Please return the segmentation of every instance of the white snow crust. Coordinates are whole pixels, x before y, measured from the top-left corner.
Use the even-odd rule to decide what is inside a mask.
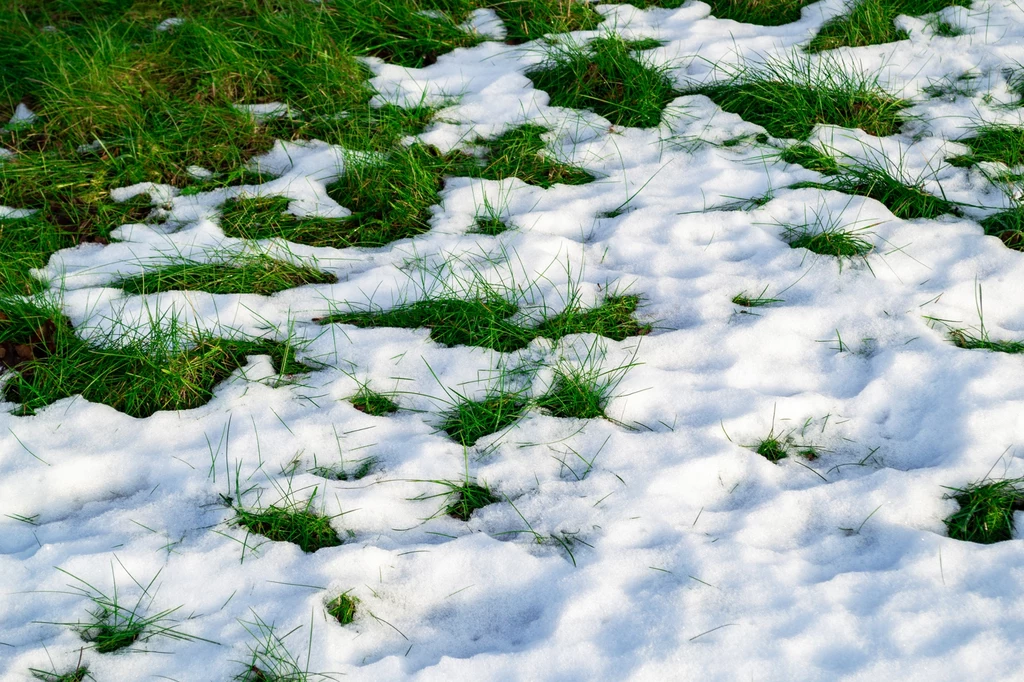
[[[887,90],[914,100],[917,123],[884,140],[836,126],[817,128],[813,141],[897,167],[935,192],[975,205],[964,219],[899,220],[876,200],[786,185],[822,176],[778,160],[752,138],[763,130],[695,95],[671,102],[659,129],[621,128],[590,112],[553,108],[523,73],[544,59],[543,46],[488,43],[442,56],[430,67],[409,70],[371,60],[379,102],[449,104],[421,139],[444,149],[530,120],[550,128],[550,154],[588,169],[598,181],[544,190],[519,181],[451,180],[427,234],[377,249],[336,249],[228,239],[218,226],[218,206],[234,195],[286,196],[297,215],[347,216],[324,188],[344,170],[342,150],[319,141],[281,143],[256,163],[280,178],[189,196],[153,183],[118,190],[117,201],[148,192],[167,222],[118,227],[119,242],[60,251],[38,275],[63,288],[65,312],[84,336],[147,323],[170,311],[198,328],[282,337],[288,327],[309,344],[301,357],[326,365],[295,384],[276,384],[268,358],[253,357],[201,408],[137,419],[74,396],[26,417],[0,416],[0,679],[24,680],[30,667],[72,666],[83,643],[68,623],[88,620],[89,601],[68,588],[71,574],[131,604],[156,574],[149,614],[174,608],[180,630],[212,642],[153,639],[126,655],[84,654],[96,680],[226,680],[239,673],[254,641],[239,621],[272,623],[308,669],[350,680],[1020,680],[1024,670],[1024,545],[1019,539],[983,547],[948,538],[942,520],[958,507],[945,489],[992,476],[1024,476],[1024,367],[1019,356],[956,349],[929,317],[966,328],[979,325],[978,290],[992,338],[1024,338],[1024,256],[984,233],[977,220],[1010,205],[1010,198],[975,169],[954,168],[941,160],[979,121],[1021,123],[1003,69],[1024,60],[1024,6],[1011,0],[979,0],[941,14],[966,34],[938,38],[922,19],[902,19],[909,41],[833,52],[844,67],[878,73]],[[387,307],[476,270],[494,281],[533,283],[528,300],[558,312],[571,285],[593,306],[611,289],[643,295],[639,317],[656,325],[652,335],[618,342],[589,336],[535,342],[518,354],[437,345],[425,331],[311,323],[347,303]],[[606,369],[631,363],[606,411],[614,420],[564,420],[536,412],[467,452],[436,428],[450,390],[483,397],[499,365],[571,359],[591,347]],[[683,86],[720,78],[732,67],[793,55],[844,3],[822,0],[786,27],[760,27],[712,18],[701,1],[670,10],[598,5],[609,26],[627,38],[654,37],[665,44],[645,54]],[[185,292],[128,297],[109,283],[173,258],[213,259],[239,248],[257,248],[334,273],[339,283],[301,287],[266,297]],[[345,544],[310,554],[233,528],[221,495],[236,495],[238,482],[246,504],[274,504],[287,489],[330,515]],[[810,223],[817,217],[865,229],[875,251],[845,264],[786,245],[782,225]],[[464,523],[441,515],[436,479],[459,479],[467,469],[503,497]],[[819,460],[771,463],[748,448],[772,432],[818,447]],[[384,419],[363,414],[346,401],[362,382],[397,395],[403,411]],[[360,481],[328,481],[306,472],[315,464],[338,463],[339,451],[346,462],[373,455],[381,467]],[[494,238],[467,233],[486,200],[517,228]],[[324,615],[325,600],[347,590],[360,600],[356,622],[343,628]],[[924,87],[973,73],[974,94],[928,99]],[[784,302],[746,314],[729,301],[735,294],[763,292]],[[775,198],[753,211],[708,210],[771,191]],[[550,368],[534,379],[534,395],[552,381]],[[491,19],[481,14],[472,25],[483,34]]]

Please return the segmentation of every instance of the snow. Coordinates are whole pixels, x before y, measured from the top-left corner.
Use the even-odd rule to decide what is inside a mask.
[[[0,677],[20,681],[30,667],[74,665],[83,642],[65,623],[88,619],[89,601],[69,590],[70,573],[130,604],[158,573],[149,614],[176,607],[181,631],[216,642],[157,639],[131,647],[172,655],[84,655],[96,679],[226,680],[240,671],[253,641],[239,621],[273,623],[309,669],[355,680],[852,680],[1015,679],[1024,665],[1024,549],[1019,539],[985,547],[949,539],[941,520],[957,508],[945,489],[991,476],[1022,476],[1024,369],[1019,357],[955,348],[928,317],[967,327],[979,325],[978,290],[984,295],[984,322],[993,339],[1024,337],[1024,257],[984,234],[976,220],[1009,205],[1009,198],[973,170],[948,167],[941,159],[978,121],[1016,121],[1003,68],[1024,60],[1024,9],[1010,0],[975,0],[973,9],[951,8],[941,15],[968,32],[956,38],[935,37],[920,20],[902,20],[910,41],[834,52],[830,59],[880,75],[891,92],[913,98],[922,123],[911,132],[881,139],[838,127],[818,127],[813,139],[855,157],[890,164],[954,200],[978,204],[965,218],[898,220],[876,200],[787,185],[821,176],[767,157],[765,145],[715,143],[763,130],[695,95],[672,102],[660,129],[618,128],[594,113],[552,107],[523,74],[544,59],[542,46],[488,43],[455,51],[422,70],[370,61],[381,101],[445,103],[440,121],[420,137],[443,148],[529,120],[551,128],[551,155],[587,168],[598,181],[543,190],[518,181],[452,180],[427,234],[380,248],[331,249],[267,242],[255,246],[338,275],[337,284],[304,286],[268,297],[181,292],[129,297],[108,285],[119,277],[182,255],[203,260],[244,245],[219,230],[217,206],[237,195],[286,196],[294,214],[349,215],[324,189],[343,169],[341,150],[321,142],[280,143],[256,164],[281,176],[267,183],[185,196],[150,182],[111,193],[118,202],[146,193],[166,210],[167,223],[118,227],[119,242],[60,251],[39,274],[64,286],[64,310],[85,335],[175,312],[195,327],[255,334],[291,328],[310,343],[303,355],[328,365],[295,384],[275,385],[267,358],[252,358],[202,408],[136,419],[79,398],[64,399],[29,418],[0,414],[0,617]],[[528,301],[558,310],[574,283],[590,305],[616,287],[640,294],[654,334],[619,342],[583,335],[554,344],[541,338],[515,355],[437,346],[424,331],[311,323],[345,303],[389,306],[475,272],[523,287]],[[467,453],[436,429],[449,389],[482,397],[499,364],[570,361],[594,346],[599,367],[614,369],[632,361],[606,411],[614,420],[571,421],[534,413]],[[844,7],[840,0],[824,0],[787,27],[755,27],[712,18],[700,1],[672,11],[598,6],[622,35],[666,41],[647,54],[684,85],[720,77],[738,64],[785,57]],[[238,480],[247,505],[316,495],[346,543],[311,554],[231,528],[220,495],[235,495]],[[818,220],[863,228],[876,250],[863,261],[838,262],[787,246],[782,226]],[[460,478],[466,465],[503,498],[463,523],[440,515],[433,480]],[[772,432],[819,448],[819,460],[770,463],[747,447]],[[367,379],[377,390],[398,390],[403,411],[383,419],[361,413],[345,401]],[[316,463],[334,463],[378,457],[382,468],[361,482],[325,481],[305,471]],[[494,238],[466,233],[486,200],[519,228]],[[974,95],[928,100],[922,88],[965,71],[978,74]],[[347,589],[361,601],[355,623],[342,628],[324,616],[323,602]],[[729,301],[735,294],[762,292],[785,302],[746,314]],[[773,190],[775,199],[750,212],[706,210]],[[535,395],[552,379],[547,369],[532,380]],[[537,543],[529,530],[574,544]],[[577,455],[594,464],[583,478]],[[10,517],[39,515],[31,526]]]

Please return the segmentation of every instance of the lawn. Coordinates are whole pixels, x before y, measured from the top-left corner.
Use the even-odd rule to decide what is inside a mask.
[[[552,0],[17,0],[0,5],[0,592],[0,679],[22,680],[656,680],[1013,679],[1019,675],[1024,470],[1020,416],[1024,395],[1024,10],[1015,0],[640,0],[628,5]]]

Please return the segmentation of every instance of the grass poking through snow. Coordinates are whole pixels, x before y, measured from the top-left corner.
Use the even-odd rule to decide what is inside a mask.
[[[312,553],[324,548],[339,546],[344,542],[331,525],[331,518],[312,511],[312,496],[306,504],[290,503],[283,506],[273,505],[259,509],[233,508],[236,514],[231,523],[245,528],[248,532],[265,537],[273,541],[290,542],[300,547],[303,552]]]
[[[948,6],[971,7],[971,0],[852,0],[847,12],[826,22],[812,40],[807,49],[811,52],[819,52],[844,46],[857,47],[882,44],[907,39],[909,34],[895,26],[895,20],[900,15],[919,16],[936,12]]]
[[[591,110],[607,119],[614,125],[647,128],[659,125],[664,108],[677,95],[667,74],[667,67],[656,66],[637,57],[635,49],[627,42],[617,37],[602,37],[594,39],[585,45],[569,43],[553,46],[547,62],[526,73],[537,89],[548,92],[552,106]]]
[[[356,409],[367,414],[374,416],[383,416],[397,412],[399,408],[398,404],[389,396],[371,389],[368,384],[362,384],[356,394],[352,396],[349,400]]]
[[[293,346],[285,343],[263,340],[221,339],[200,332],[183,330],[173,318],[166,328],[157,323],[147,335],[119,344],[95,345],[80,338],[56,307],[41,308],[33,304],[7,302],[0,314],[0,368],[5,368],[13,374],[3,387],[3,399],[21,405],[24,414],[32,412],[63,398],[79,395],[90,401],[102,403],[135,417],[145,417],[161,410],[193,409],[209,401],[216,385],[244,363],[247,355],[269,355],[278,371],[285,374],[309,371],[309,367],[295,361]]]
[[[1024,510],[1024,491],[1021,487],[1022,479],[1008,479],[970,484],[962,488],[952,488],[948,496],[954,499],[959,505],[959,509],[944,520],[949,536],[954,539],[985,544],[990,544],[1011,539],[1014,531],[1014,512]]]
[[[475,401],[456,394],[454,403],[444,415],[439,427],[454,440],[466,447],[472,446],[481,438],[509,427],[521,418],[527,407],[527,402],[521,392],[493,394],[480,401]]]
[[[353,622],[355,617],[359,600],[345,592],[330,600],[326,606],[327,613],[341,625],[347,625]]]
[[[801,16],[801,9],[817,0],[705,0],[711,7],[712,16],[722,19],[729,19],[742,23],[747,23],[768,26],[776,26],[798,21]]]
[[[226,263],[202,263],[188,260],[163,266],[145,273],[116,281],[110,285],[119,288],[129,294],[150,294],[168,291],[201,290],[213,294],[242,294],[247,293],[266,295],[309,284],[329,284],[338,282],[335,276],[307,266],[299,266],[261,254],[247,254]]]
[[[872,135],[885,136],[897,133],[903,121],[901,111],[908,103],[889,94],[881,87],[876,76],[854,72],[835,60],[827,59],[819,63],[804,59],[795,58],[788,61],[770,62],[758,69],[740,69],[725,82],[696,89],[690,93],[706,95],[722,108],[764,128],[774,137],[806,140],[818,123],[861,129]]]
[[[997,162],[1012,167],[1024,166],[1024,128],[1017,126],[998,124],[988,124],[974,128],[972,136],[957,141],[970,147],[970,153],[948,159],[949,164],[960,167],[966,167],[982,162]]]
[[[1024,251],[1024,206],[1017,206],[1009,210],[992,215],[982,220],[981,225],[987,235],[998,237],[1007,247],[1019,251]]]
[[[610,296],[597,308],[584,309],[574,300],[563,312],[544,321],[536,328],[521,326],[509,320],[520,308],[493,291],[484,291],[471,298],[432,298],[400,305],[386,311],[360,310],[332,314],[319,320],[322,324],[341,323],[367,328],[388,327],[431,329],[431,339],[444,346],[468,345],[482,347],[503,352],[512,352],[526,347],[533,339],[541,337],[557,340],[569,334],[593,333],[617,340],[648,333],[652,327],[636,321],[632,316],[640,300],[635,296]]]

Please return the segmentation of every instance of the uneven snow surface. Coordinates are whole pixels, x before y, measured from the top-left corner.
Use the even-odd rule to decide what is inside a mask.
[[[1024,435],[1024,366],[1019,356],[958,349],[929,317],[967,328],[979,325],[978,290],[983,292],[985,328],[994,339],[1024,337],[1024,255],[985,235],[976,221],[1010,204],[976,169],[953,168],[941,160],[980,121],[1020,123],[1003,71],[1024,59],[1024,6],[1012,0],[975,0],[973,8],[941,12],[964,36],[935,37],[922,19],[904,19],[911,40],[831,53],[849,68],[878,73],[890,92],[913,99],[916,121],[889,139],[823,126],[813,138],[859,158],[885,158],[932,191],[977,205],[965,218],[901,221],[875,200],[786,185],[822,176],[773,158],[774,147],[753,142],[760,129],[697,95],[672,102],[659,129],[620,128],[592,113],[551,107],[523,72],[544,60],[543,46],[490,43],[456,51],[417,71],[371,61],[380,100],[403,104],[457,100],[421,138],[444,149],[530,120],[550,128],[549,153],[587,169],[598,181],[546,190],[517,181],[448,181],[430,233],[378,249],[336,249],[265,243],[276,254],[337,274],[339,284],[300,287],[267,297],[180,292],[130,297],[108,284],[168,258],[210,259],[239,244],[217,225],[218,206],[236,193],[287,196],[294,214],[349,215],[324,189],[342,170],[340,149],[318,142],[281,144],[259,163],[280,178],[187,197],[167,185],[125,188],[115,198],[146,192],[170,209],[166,224],[121,226],[112,245],[87,245],[55,254],[41,275],[65,286],[64,310],[82,333],[155,319],[171,309],[201,328],[283,336],[289,327],[309,343],[302,356],[327,365],[295,383],[278,385],[267,357],[252,357],[203,408],[136,419],[76,396],[24,418],[0,413],[0,514],[38,517],[35,526],[0,516],[0,678],[25,680],[29,667],[74,666],[83,642],[68,624],[87,620],[91,602],[68,588],[71,574],[132,605],[156,575],[146,613],[173,609],[177,629],[210,642],[154,638],[121,654],[84,653],[96,680],[228,680],[242,670],[254,640],[239,621],[270,623],[307,669],[353,680],[1011,680],[1024,674],[1024,542],[974,545],[949,539],[942,520],[958,507],[944,489],[992,476],[1024,476],[1018,448]],[[474,272],[521,287],[556,313],[573,285],[592,306],[610,289],[642,295],[639,318],[655,325],[654,333],[617,342],[588,335],[538,341],[516,354],[437,345],[424,330],[322,326],[311,321],[349,303],[388,306]],[[498,368],[536,361],[549,365],[587,353],[609,370],[630,363],[602,420],[559,419],[536,412],[465,451],[436,427],[452,391],[483,397]],[[800,22],[767,28],[711,18],[700,1],[675,10],[599,6],[620,35],[666,41],[647,58],[669,65],[680,88],[722,77],[734,65],[794,54],[843,3],[827,0],[807,7]],[[234,528],[220,496],[238,494],[249,504],[314,497],[346,542],[311,554]],[[864,229],[875,250],[864,260],[839,261],[787,245],[782,227],[817,219]],[[462,478],[467,469],[503,498],[463,522],[441,515],[438,480]],[[397,395],[403,411],[389,417],[366,416],[346,401],[363,381]],[[770,462],[748,448],[771,433],[818,449],[819,459]],[[360,481],[328,481],[307,472],[315,464],[334,464],[374,456],[380,468]],[[495,238],[467,232],[486,201],[517,227]],[[324,614],[325,600],[347,590],[361,601],[355,623],[343,628]],[[922,88],[974,73],[975,94],[929,99]],[[747,313],[730,302],[733,295],[762,293],[783,302]],[[713,210],[771,190],[776,198],[752,211]],[[535,396],[552,380],[549,368],[534,378]],[[494,33],[493,17],[482,13],[472,25]]]

